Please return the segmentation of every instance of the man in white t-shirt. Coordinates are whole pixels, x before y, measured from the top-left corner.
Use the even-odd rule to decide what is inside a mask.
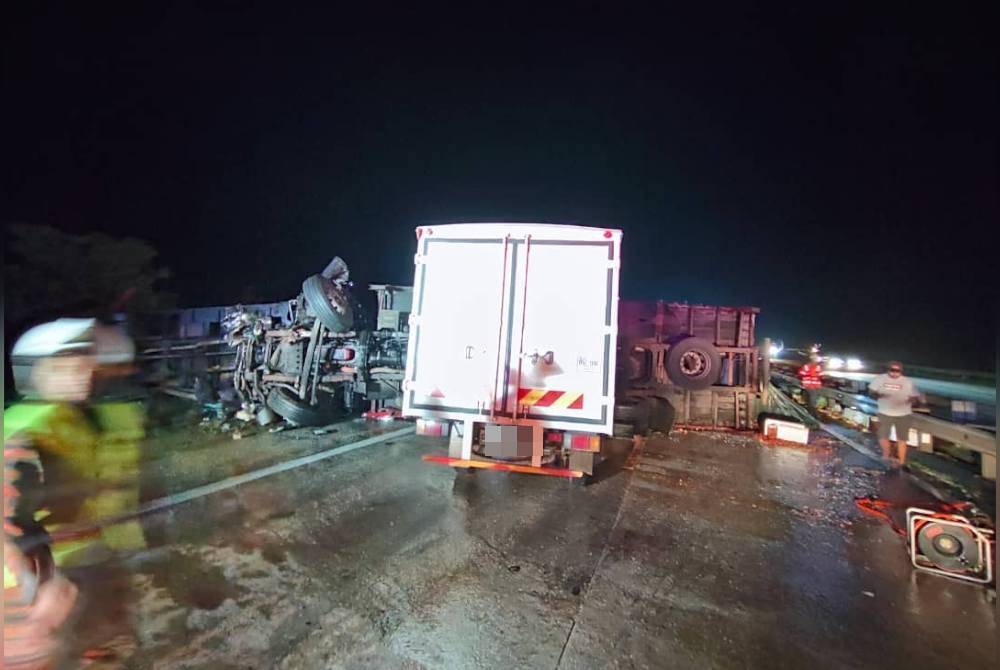
[[[889,365],[888,372],[877,376],[869,383],[869,394],[878,399],[878,425],[877,432],[884,459],[891,462],[891,430],[895,428],[899,466],[904,465],[906,460],[907,440],[912,420],[912,407],[914,403],[921,400],[920,392],[910,379],[904,376],[902,364],[893,360]]]

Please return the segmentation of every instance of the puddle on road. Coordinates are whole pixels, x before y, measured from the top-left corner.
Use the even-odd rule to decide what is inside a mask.
[[[225,576],[220,567],[207,565],[198,557],[176,552],[170,557],[168,569],[155,575],[153,581],[154,585],[165,589],[170,596],[177,604],[203,610],[216,610],[227,599],[235,599],[245,592],[244,588],[231,583]]]

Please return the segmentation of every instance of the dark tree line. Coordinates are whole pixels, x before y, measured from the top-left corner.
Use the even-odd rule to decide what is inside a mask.
[[[173,306],[173,296],[161,290],[161,285],[170,275],[168,270],[157,263],[157,252],[148,242],[133,238],[117,238],[102,234],[73,235],[48,226],[25,224],[7,224],[4,233],[4,271],[3,296],[5,360],[16,338],[25,330],[38,323],[65,316],[108,318],[115,314],[148,312]],[[9,365],[5,361],[5,401],[12,390]]]
[[[39,321],[60,316],[104,316],[118,312],[141,312],[172,306],[171,297],[160,290],[158,285],[169,276],[169,271],[157,264],[157,252],[148,242],[133,238],[117,238],[101,234],[72,235],[48,226],[13,224],[8,226],[5,237],[4,287],[5,331],[10,324],[25,327]]]

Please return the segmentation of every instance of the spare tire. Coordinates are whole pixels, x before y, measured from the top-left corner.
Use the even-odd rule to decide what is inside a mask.
[[[353,325],[353,311],[347,295],[343,290],[331,281],[321,275],[312,275],[302,283],[302,290],[309,308],[326,328],[335,333],[349,332]]]
[[[664,365],[668,376],[676,387],[688,390],[701,390],[712,386],[718,379],[721,371],[720,354],[712,343],[702,338],[694,337],[687,337],[674,344],[668,349]]]
[[[287,389],[279,387],[272,390],[268,395],[266,399],[267,406],[289,423],[298,426],[307,426],[324,425],[330,421],[332,415],[320,407],[312,406],[296,397]]]

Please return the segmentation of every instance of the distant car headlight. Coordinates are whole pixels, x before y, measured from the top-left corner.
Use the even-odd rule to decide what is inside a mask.
[[[861,370],[865,367],[861,359],[852,357],[847,359],[846,366],[849,371],[856,371]]]
[[[843,368],[845,364],[844,360],[838,357],[831,357],[825,362],[825,367],[830,370],[839,370]]]

